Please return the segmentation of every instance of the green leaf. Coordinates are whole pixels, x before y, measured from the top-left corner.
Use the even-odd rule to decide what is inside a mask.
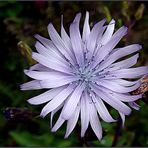
[[[38,140],[33,139],[33,134],[32,137],[29,133],[25,132],[19,133],[15,132],[11,132],[9,133],[10,135],[16,142],[18,144],[21,146],[39,146]]]
[[[111,146],[112,145],[113,137],[114,139],[113,135],[109,135],[109,134],[105,136],[104,136],[102,140],[101,139],[101,144],[103,144],[105,146]]]
[[[55,140],[53,134],[52,136],[50,132],[48,132],[44,134],[39,135],[35,135],[31,133],[30,133],[27,131],[23,131],[20,133],[17,131],[12,131],[9,133],[10,135],[16,143],[20,146],[51,146],[53,145],[53,141],[56,141],[56,147],[57,145],[62,146],[70,146],[71,142],[70,144],[70,141],[61,141]]]

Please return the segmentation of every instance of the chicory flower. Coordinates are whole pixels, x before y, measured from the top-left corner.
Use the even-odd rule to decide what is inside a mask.
[[[122,119],[124,126],[125,116],[131,114],[131,107],[139,110],[139,106],[134,102],[138,99],[142,97],[142,95],[132,95],[129,93],[136,89],[140,86],[140,78],[148,72],[148,67],[145,66],[133,68],[132,66],[136,64],[139,54],[137,53],[142,47],[138,44],[129,45],[121,48],[115,48],[121,38],[127,34],[127,27],[124,26],[120,28],[114,33],[115,24],[115,20],[111,20],[109,24],[105,26],[105,19],[97,23],[91,28],[89,24],[89,13],[86,12],[82,33],[82,37],[81,35],[79,27],[81,15],[79,12],[70,26],[69,35],[66,32],[63,25],[63,17],[61,23],[61,35],[59,35],[51,23],[48,26],[48,31],[50,38],[50,40],[40,36],[41,35],[34,35],[38,40],[35,45],[37,52],[32,52],[32,58],[38,62],[29,69],[24,71],[26,75],[34,79],[31,81],[21,85],[21,90],[26,90],[47,89],[47,91],[28,100],[29,104],[37,105],[47,103],[42,110],[40,115],[44,117],[51,112],[51,126],[53,132],[57,131],[66,120],[67,122],[67,127],[65,137],[68,137],[76,125],[80,116],[81,124],[81,136],[84,136],[89,124],[90,124],[99,141],[102,137],[102,129],[100,119],[104,120],[106,122],[114,122],[116,121],[111,115],[105,105],[104,102],[108,104],[112,107],[117,110]],[[61,112],[57,121],[53,127],[52,125],[52,120],[55,113],[61,109]],[[134,53],[136,53],[129,58],[122,58]]]

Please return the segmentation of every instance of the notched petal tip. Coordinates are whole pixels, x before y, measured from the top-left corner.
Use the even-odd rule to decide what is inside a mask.
[[[24,69],[24,73],[27,75],[29,71],[30,70]]]
[[[98,139],[101,141],[102,140],[102,136]]]
[[[100,22],[105,23],[107,19],[105,18],[100,21]]]
[[[55,132],[57,131],[53,128],[52,127],[51,132],[55,133],[53,132]]]
[[[40,44],[39,41],[36,41],[34,46],[37,48]]]
[[[62,22],[64,17],[62,13],[61,18]]]
[[[98,140],[101,141],[102,139],[102,134],[99,138],[97,135]]]
[[[89,13],[89,11],[87,10],[84,12]]]
[[[68,137],[68,135],[66,135],[65,134],[64,139],[67,139]]]
[[[129,28],[124,25],[121,27],[126,30]]]
[[[37,39],[41,36],[39,34],[35,34],[34,37],[36,39]]]
[[[70,25],[70,27],[73,27],[79,23],[75,21],[76,22],[72,22]]]
[[[35,60],[37,56],[38,54],[39,56],[39,53],[33,52],[32,53],[32,58]]]
[[[73,22],[80,22],[81,17],[81,13],[77,13]]]
[[[26,101],[30,104],[32,104],[32,103],[31,99],[29,99]]]
[[[110,23],[115,23],[115,19],[112,19]]]
[[[45,116],[48,114],[44,111],[41,111],[40,116],[40,117],[45,118]]]
[[[84,131],[82,134],[82,131],[80,135],[81,137],[82,139],[85,135]]]
[[[47,27],[49,29],[55,28],[54,27],[52,23],[51,23],[49,23]]]
[[[87,11],[86,10],[85,19],[89,19],[89,12]]]
[[[26,90],[24,89],[23,88],[23,84],[20,85],[20,90]]]
[[[32,55],[36,55],[37,53],[36,52],[32,52]]]
[[[131,114],[132,110],[130,108],[130,111],[129,109],[125,115],[129,116]]]
[[[139,50],[142,49],[142,45],[138,44],[139,48]]]
[[[27,102],[32,105],[38,105],[38,103],[35,103],[32,99],[28,99]]]
[[[126,34],[128,29],[128,27],[124,26],[120,27],[117,31],[120,31],[118,32],[122,33]]]
[[[128,30],[128,27],[124,26],[123,25],[123,28],[125,31],[126,34]]]
[[[81,12],[80,12],[76,14],[76,16],[81,17],[82,13],[81,15]]]
[[[139,57],[139,53],[137,53],[136,55],[135,53],[136,61],[137,61]]]
[[[114,119],[109,122],[107,123],[117,122],[117,119]]]
[[[32,81],[24,83],[20,85],[20,90],[31,90],[38,89],[38,86],[37,85],[39,84],[35,83],[35,85],[33,81],[36,81],[34,80],[31,82]],[[35,87],[36,87],[36,88],[35,89]]]
[[[35,34],[34,37],[35,39],[40,40],[41,36],[39,34]]]
[[[121,128],[124,129],[125,125],[125,124],[122,120]]]
[[[113,18],[108,25],[110,26],[112,26],[110,25],[115,26],[115,20]]]

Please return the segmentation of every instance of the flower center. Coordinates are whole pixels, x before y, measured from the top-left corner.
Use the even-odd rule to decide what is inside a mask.
[[[79,75],[81,81],[83,81],[88,82],[90,78],[87,74],[81,73]]]
[[[87,68],[83,69],[82,68],[78,68],[78,69],[75,74],[76,74],[76,75],[79,79],[79,80],[83,82],[87,82],[88,83],[89,82],[91,77],[92,77],[90,70],[89,72]]]

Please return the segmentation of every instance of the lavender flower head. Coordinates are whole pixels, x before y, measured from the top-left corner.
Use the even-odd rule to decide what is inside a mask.
[[[26,75],[34,79],[36,79],[21,85],[21,89],[24,90],[47,89],[47,91],[28,100],[29,104],[37,105],[47,103],[42,110],[40,115],[44,117],[51,112],[51,131],[54,132],[58,130],[65,121],[67,121],[67,127],[65,137],[66,139],[73,130],[77,123],[79,116],[81,121],[81,137],[85,137],[84,136],[89,124],[90,124],[92,129],[99,140],[102,138],[102,129],[100,119],[104,120],[106,122],[114,122],[116,121],[110,114],[104,103],[105,102],[118,111],[119,115],[120,115],[124,126],[125,119],[125,115],[129,115],[131,112],[131,108],[139,110],[139,106],[134,102],[138,99],[142,97],[142,95],[130,95],[130,92],[136,89],[140,86],[140,80],[148,71],[148,67],[144,66],[135,68],[129,68],[137,63],[139,55],[138,53],[124,60],[119,60],[123,57],[135,53],[141,49],[141,46],[137,44],[130,45],[120,48],[115,48],[115,47],[123,36],[125,36],[127,32],[127,28],[124,26],[120,28],[114,33],[115,21],[113,20],[107,25],[105,25],[105,19],[97,23],[91,28],[89,25],[89,13],[86,12],[82,34],[80,34],[79,26],[81,15],[79,12],[70,26],[69,35],[66,32],[63,26],[63,17],[61,23],[61,37],[56,31],[51,22],[48,26],[48,32],[51,40],[45,38],[38,35],[34,35],[38,40],[35,45],[36,49],[38,53],[33,52],[31,57],[39,63],[34,65],[30,69],[24,71]],[[61,109],[61,112],[58,119],[52,127],[52,120],[55,113]],[[128,79],[134,79],[131,81]]]

